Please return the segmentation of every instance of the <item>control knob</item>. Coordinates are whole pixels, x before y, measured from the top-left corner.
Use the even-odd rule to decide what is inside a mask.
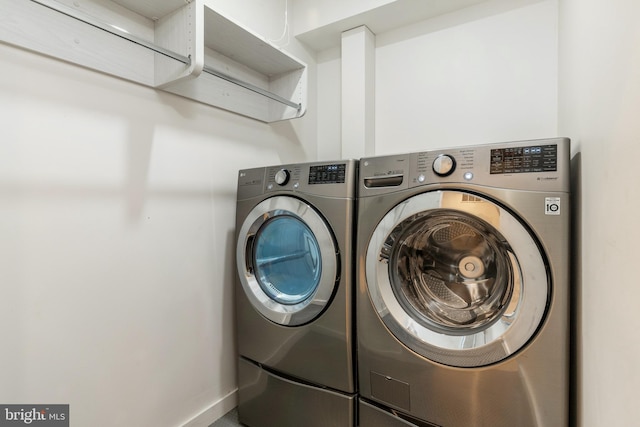
[[[456,165],[455,159],[451,156],[446,154],[441,154],[435,159],[433,163],[432,168],[435,174],[441,177],[445,177],[449,175],[454,172]]]
[[[281,186],[286,185],[290,178],[290,172],[286,169],[281,169],[276,173],[274,178],[276,183]]]

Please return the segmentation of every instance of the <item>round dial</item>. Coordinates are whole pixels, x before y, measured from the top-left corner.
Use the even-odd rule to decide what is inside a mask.
[[[442,177],[445,177],[449,175],[454,172],[456,165],[455,159],[451,156],[446,154],[441,154],[434,160],[432,168],[435,174]]]
[[[290,172],[285,169],[281,169],[276,173],[274,178],[276,183],[281,186],[286,185],[289,180],[290,176]]]

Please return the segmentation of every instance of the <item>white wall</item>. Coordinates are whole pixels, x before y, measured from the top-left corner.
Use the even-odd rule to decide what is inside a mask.
[[[560,94],[559,130],[573,138],[574,170],[580,179],[576,181],[575,205],[578,219],[577,251],[576,255],[579,302],[578,320],[579,380],[579,425],[586,427],[639,425],[640,409],[638,402],[638,387],[640,383],[640,341],[638,337],[637,302],[640,298],[635,272],[638,261],[640,194],[637,162],[640,157],[640,73],[640,3],[634,0],[560,0]]]
[[[558,0],[493,0],[418,23],[376,35],[375,92],[375,154],[379,155],[460,145],[557,136]],[[318,52],[318,124],[319,158],[340,157],[341,146],[349,141],[334,142],[340,137],[342,121],[349,118],[350,112],[341,110],[337,102],[341,95],[340,79],[341,53],[339,47]]]
[[[268,125],[168,94],[0,44],[0,305],[0,403],[70,403],[72,425],[182,426],[206,425],[233,405],[236,386],[233,309],[235,194],[237,169],[316,158],[314,115],[290,122]],[[312,65],[313,59],[293,41],[288,48]],[[279,36],[283,22],[273,22],[270,30],[264,17],[259,25]],[[284,1],[274,0],[270,4],[284,15]],[[242,10],[254,10],[248,0]],[[243,15],[248,22],[257,16]]]
[[[499,1],[489,2],[376,36],[376,155],[451,146],[555,136],[557,129],[557,0],[545,0],[511,10],[512,5]]]

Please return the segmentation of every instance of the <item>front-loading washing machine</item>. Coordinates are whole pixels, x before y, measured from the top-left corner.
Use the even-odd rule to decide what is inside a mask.
[[[569,186],[570,142],[566,137],[466,147],[361,159],[358,194],[357,259],[357,309],[360,425],[364,427],[419,426],[464,427],[559,427],[568,425],[569,383],[569,304],[570,300],[569,263]]]
[[[238,409],[240,422],[251,427],[352,427],[355,423],[356,399],[354,317],[354,258],[353,225],[355,206],[357,160],[283,165],[243,170],[239,172],[237,204],[236,254],[238,278],[236,292],[239,397]]]

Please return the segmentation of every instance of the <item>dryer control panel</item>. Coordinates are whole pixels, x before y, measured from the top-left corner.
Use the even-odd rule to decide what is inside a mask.
[[[346,163],[338,163],[336,164],[327,164],[312,166],[309,169],[308,183],[311,185],[314,184],[327,184],[344,183],[346,178]]]
[[[318,162],[294,164],[287,164],[243,170],[239,171],[238,188],[238,200],[269,193],[298,192],[313,195],[342,198],[354,198],[356,190],[355,186],[357,169],[357,160],[342,160],[333,162]]]

